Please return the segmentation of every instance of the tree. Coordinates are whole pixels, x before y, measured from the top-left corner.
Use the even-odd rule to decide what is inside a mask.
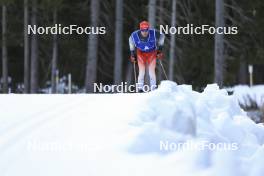
[[[29,49],[29,39],[27,31],[28,23],[28,0],[24,0],[24,93],[29,93],[30,87],[29,83],[30,79],[30,66]]]
[[[38,89],[38,63],[38,39],[37,34],[32,34],[31,39],[31,70],[30,87],[31,93],[37,93]],[[32,3],[32,10],[31,23],[32,27],[33,25],[37,25],[37,10],[38,12],[37,5],[37,0],[33,0]]]
[[[122,42],[123,30],[123,0],[116,0],[116,10],[115,35],[115,56],[114,73],[114,83],[115,85],[119,84],[122,80],[122,46],[123,40]]]
[[[155,28],[156,24],[156,0],[149,0],[148,9],[148,20],[152,27]]]
[[[92,92],[93,90],[93,84],[96,80],[97,69],[98,51],[98,36],[96,35],[89,35],[88,42],[87,56],[86,69],[85,84],[86,92]],[[91,7],[90,5],[91,11],[91,15],[90,17],[91,21],[91,25],[92,27],[96,27],[98,25],[99,19],[100,1],[101,0],[91,0]]]
[[[241,55],[239,59],[239,84],[247,84],[247,68],[248,70],[247,63],[245,57],[246,57],[245,55]]]
[[[176,57],[175,56],[175,47],[176,47],[175,45],[176,41],[175,36],[171,34],[170,43],[170,52],[169,69],[169,80],[172,80],[173,82],[174,68],[174,61]],[[171,21],[171,26],[176,26],[176,12],[177,0],[172,0],[172,4]]]
[[[158,18],[159,16],[158,21],[159,25],[163,25],[164,23],[164,0],[160,0],[159,3],[158,8],[159,6],[158,11]],[[157,70],[157,80],[160,81],[162,80],[162,71],[161,67],[158,67]]]
[[[4,2],[2,5],[2,75],[3,89],[3,93],[8,93],[8,66],[7,49],[7,41],[6,37],[7,25],[7,19],[6,19],[7,14],[6,10],[7,11],[6,5]]]
[[[57,34],[54,34],[53,37],[53,45],[52,60],[51,77],[52,89],[52,93],[57,93],[56,76],[57,68],[58,52],[58,39]],[[55,7],[53,11],[53,23],[56,24],[57,22],[57,8]]]
[[[215,75],[214,79],[217,84],[221,87],[223,86],[224,78],[224,63],[225,65],[224,56],[224,35],[222,34],[217,34],[216,32],[215,37],[215,42],[214,61]],[[224,4],[223,0],[216,0],[215,3],[216,1],[215,22],[215,27],[224,27]]]
[[[57,85],[56,80],[58,68],[58,35],[56,34],[52,34],[52,50],[51,69],[51,91],[53,93],[57,93]],[[47,15],[52,14],[52,23],[53,25],[58,24],[58,11],[63,8],[63,3],[62,5],[63,0],[45,0],[44,2],[43,0],[41,6],[45,8],[47,11]]]

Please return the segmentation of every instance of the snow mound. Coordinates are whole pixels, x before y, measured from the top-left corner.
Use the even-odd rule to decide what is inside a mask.
[[[218,88],[216,84],[208,85],[202,94],[191,90],[191,86],[185,85],[178,85],[174,82],[164,81],[157,90],[144,94],[135,93],[131,94],[99,94],[65,95],[0,95],[0,170],[1,176],[15,176],[19,175],[36,176],[70,176],[74,175],[83,176],[159,176],[163,175],[170,176],[180,175],[185,176],[264,176],[263,160],[264,156],[264,127],[253,122],[239,106],[235,96],[228,96],[227,92]]]
[[[256,103],[259,108],[264,107],[264,87],[263,85],[259,85],[251,87],[242,85],[238,86],[235,86],[233,92],[234,90],[234,96],[236,97],[240,104],[241,104],[246,107],[250,107],[252,105],[252,101]]]
[[[260,164],[263,160],[264,156],[264,127],[253,122],[240,107],[235,97],[227,94],[226,90],[221,90],[216,84],[208,85],[202,93],[194,92],[190,86],[186,85],[181,85],[168,81],[163,81],[157,90],[150,93],[148,99],[138,105],[138,118],[132,121],[131,125],[137,128],[137,133],[128,147],[128,152],[141,155],[150,154],[156,154],[162,157],[171,159],[172,155],[174,161],[179,161],[183,162],[186,168],[190,168],[182,175],[194,175],[192,171],[196,171],[196,175],[240,175],[259,176],[264,175],[264,166]]]

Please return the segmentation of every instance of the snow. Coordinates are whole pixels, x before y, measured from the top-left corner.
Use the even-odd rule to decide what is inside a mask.
[[[246,106],[250,106],[251,104],[251,100],[253,100],[258,106],[259,107],[264,107],[264,85],[256,85],[252,87],[247,86],[243,85],[238,85],[240,86],[236,86],[233,88],[234,94],[234,95],[242,105]]]
[[[37,176],[70,176],[74,175],[83,176],[104,176],[108,175],[123,176],[158,176],[162,175],[207,176],[232,176],[236,175],[243,176],[264,176],[264,127],[253,122],[239,106],[235,96],[228,96],[227,92],[218,88],[216,84],[208,85],[202,93],[194,92],[190,85],[181,85],[168,81],[163,81],[157,90],[144,94],[99,94],[65,95],[0,95],[0,170],[1,176],[15,176],[20,175]]]

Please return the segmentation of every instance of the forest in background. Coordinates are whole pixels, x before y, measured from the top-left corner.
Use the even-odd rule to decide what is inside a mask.
[[[76,87],[76,93],[80,89],[90,92],[93,82],[99,82],[106,84],[117,84],[124,80],[133,85],[133,69],[129,59],[129,53],[128,39],[131,33],[138,28],[139,22],[146,19],[157,28],[161,25],[184,26],[191,24],[198,26],[206,24],[214,26],[237,26],[239,31],[238,35],[178,35],[174,36],[166,35],[164,50],[165,57],[163,62],[170,79],[180,84],[191,84],[195,90],[200,90],[209,83],[217,82],[221,87],[226,87],[241,84],[249,84],[248,65],[254,65],[254,84],[264,84],[264,38],[263,34],[264,26],[264,1],[258,0],[247,1],[243,0],[132,0],[77,0],[73,1],[67,0],[1,0],[1,81],[0,92],[5,93],[9,92],[42,93],[42,89],[50,87],[53,93],[58,92],[58,77],[67,82],[67,75],[71,74],[72,85]],[[73,24],[80,26],[106,26],[106,35],[27,35],[27,24],[35,24],[42,26],[51,26],[56,23],[66,26]],[[157,65],[158,80],[164,79],[159,66]]]

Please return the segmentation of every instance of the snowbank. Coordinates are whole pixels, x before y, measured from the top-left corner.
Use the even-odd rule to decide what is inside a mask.
[[[245,112],[240,108],[234,96],[229,96],[225,90],[219,90],[218,85],[208,85],[202,94],[192,91],[189,86],[178,86],[172,82],[166,81],[161,84],[159,89],[151,93],[148,99],[143,104],[138,114],[138,119],[131,123],[140,128],[140,131],[133,141],[128,150],[132,153],[138,153],[142,154],[151,153],[155,153],[161,155],[167,154],[164,158],[168,157],[173,154],[175,161],[183,161],[185,168],[190,168],[182,175],[241,175],[260,176],[264,174],[264,166],[260,164],[264,156],[264,127],[256,124],[246,116]],[[181,158],[184,152],[184,159]]]
[[[163,175],[202,176],[232,176],[236,175],[243,176],[264,176],[264,170],[264,127],[256,124],[246,116],[245,112],[240,108],[234,96],[228,96],[225,90],[221,90],[215,85],[208,85],[202,94],[191,90],[189,85],[178,85],[169,81],[163,81],[158,90],[145,94],[61,95],[0,95],[0,173],[4,176],[15,176],[19,175],[36,176],[70,176],[74,175],[83,176],[125,176],[159,176]]]
[[[233,88],[234,96],[238,99],[239,103],[246,107],[250,107],[252,104],[252,100],[256,103],[259,108],[262,107],[264,107],[264,86],[262,85],[255,86],[251,87],[247,86],[242,86],[236,86]]]

